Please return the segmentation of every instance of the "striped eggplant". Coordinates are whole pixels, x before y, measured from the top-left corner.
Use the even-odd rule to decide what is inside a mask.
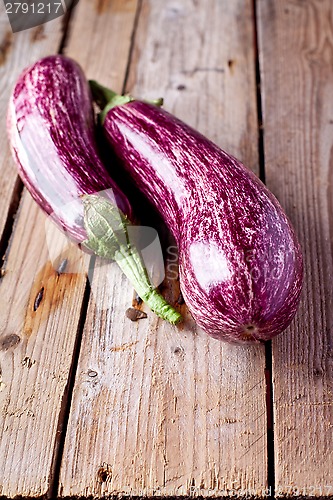
[[[206,138],[167,112],[154,105],[125,96],[120,96],[92,81],[90,85],[96,101],[103,110],[100,117],[107,140],[136,185],[158,210],[177,241],[179,256],[180,287],[186,303],[198,325],[214,338],[237,343],[255,343],[265,341],[280,333],[289,325],[297,310],[303,279],[303,262],[300,247],[292,227],[276,198],[255,175],[240,162],[222,150]]]
[[[90,251],[102,257],[116,260],[133,285],[139,295],[157,314],[173,323],[180,321],[180,314],[171,307],[151,284],[139,252],[129,239],[128,227],[133,216],[131,206],[126,196],[119,190],[99,158],[95,138],[95,127],[91,93],[86,79],[79,65],[67,57],[57,55],[43,58],[25,70],[18,79],[10,99],[8,114],[8,132],[12,153],[20,175],[25,185],[36,202],[66,233],[69,237]]]

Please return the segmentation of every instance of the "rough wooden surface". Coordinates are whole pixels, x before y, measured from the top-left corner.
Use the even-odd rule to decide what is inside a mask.
[[[0,262],[3,275],[0,282],[0,396],[1,410],[0,441],[0,495],[11,497],[16,495],[39,496],[47,492],[57,429],[59,414],[71,364],[76,333],[81,314],[81,303],[86,282],[84,262],[85,258],[75,249],[68,249],[58,255],[58,264],[68,258],[66,273],[59,276],[49,261],[49,254],[45,239],[45,218],[26,192],[21,203],[6,262]],[[13,35],[1,3],[0,68],[0,173],[0,230],[1,250],[4,252],[12,221],[7,217],[19,203],[20,186],[17,182],[16,170],[9,156],[6,129],[6,116],[9,94],[18,75],[24,67],[43,56],[57,51],[63,35],[63,19],[58,19],[41,27],[35,28]],[[49,229],[49,242],[54,248],[60,243],[59,232],[54,228]],[[82,272],[72,275],[71,269]]]
[[[265,168],[268,187],[278,196],[294,224],[302,244],[306,265],[305,285],[301,307],[291,328],[273,342],[273,373],[274,391],[276,492],[278,496],[333,496],[332,446],[333,426],[333,303],[332,291],[333,269],[333,202],[332,178],[333,174],[332,152],[333,144],[333,5],[331,1],[314,1],[260,0],[258,13],[264,104]]]
[[[125,315],[125,310],[131,305],[133,290],[114,264],[99,266],[94,273],[91,298],[84,330],[60,479],[60,492],[63,497],[129,493],[140,496],[197,494],[218,496],[232,493],[262,495],[266,487],[267,470],[264,353],[262,348],[251,349],[225,345],[208,337],[197,328],[187,315],[185,325],[178,328],[163,323],[147,311],[148,317],[133,324]],[[165,106],[231,151],[254,169],[258,167],[254,53],[251,2],[244,0],[218,2],[153,0],[142,2],[133,51],[127,88],[133,94],[144,97],[165,96]],[[103,58],[99,56],[94,62],[96,72],[105,84],[114,85]],[[175,267],[170,260],[167,266],[169,277],[166,294],[173,303],[178,297],[177,284],[171,280]],[[104,22],[98,17],[89,19],[94,23],[113,23],[112,2],[103,11]],[[74,26],[67,51],[79,45],[80,29]],[[105,44],[104,34],[97,28],[93,45]],[[87,55],[81,54],[82,60],[87,60]]]
[[[62,35],[62,27],[63,21],[58,19],[41,27],[33,28],[14,35],[11,30],[4,8],[3,1],[0,4],[0,152],[1,150],[0,160],[0,252],[3,252],[2,237],[8,216],[17,205],[17,193],[19,189],[17,182],[17,175],[10,158],[6,129],[6,121],[7,107],[10,93],[17,77],[22,69],[33,62],[49,53],[53,53],[57,51],[61,41]],[[0,254],[0,266],[2,256]]]
[[[27,193],[24,193],[8,257],[5,266],[5,273],[0,285],[1,301],[0,330],[0,392],[1,414],[0,439],[0,495],[13,497],[17,494],[29,496],[42,496],[47,490],[56,436],[59,414],[72,360],[75,339],[81,314],[81,304],[86,282],[84,271],[86,257],[74,247],[63,250],[51,266],[48,249],[45,243],[45,217]],[[60,232],[52,225],[49,229],[49,245],[58,245]],[[57,273],[58,266],[67,258],[67,265],[62,274]]]
[[[114,86],[114,90],[121,92],[127,66],[138,3],[138,0],[80,0],[80,4],[74,11],[74,17],[70,26],[67,45],[65,49],[65,53],[79,62],[86,73],[87,77],[95,80],[104,79]]]
[[[218,343],[198,330],[182,305],[186,320],[181,327],[170,327],[139,305],[148,317],[132,323],[124,313],[132,304],[133,290],[116,265],[97,260],[92,279],[90,301],[85,311],[88,258],[64,241],[57,229],[50,225],[25,191],[19,204],[20,187],[9,153],[4,124],[9,93],[21,69],[45,54],[57,52],[63,35],[63,19],[13,35],[0,2],[0,251],[4,250],[12,229],[12,237],[0,278],[0,494],[1,498],[53,496],[59,480],[59,498],[131,494],[145,497],[183,495],[262,497],[266,492],[269,461],[270,480],[274,479],[272,449],[266,423],[265,355],[262,348],[250,349]],[[333,296],[332,193],[333,7],[331,0],[79,0],[67,32],[66,53],[79,61],[88,75],[120,91],[123,86],[137,97],[165,97],[165,107],[192,125],[258,172],[258,132],[255,78],[255,28],[252,6],[256,4],[263,115],[265,173],[268,187],[277,195],[295,226],[303,246],[306,263],[306,280],[300,311],[291,328],[272,343],[273,358],[275,481],[277,497],[306,496],[333,497],[332,456]],[[170,239],[163,292],[172,303],[178,299],[176,252]],[[63,452],[60,432],[69,422]],[[20,206],[13,229],[10,214]],[[80,332],[86,315],[79,357]],[[78,360],[75,383],[71,378]]]

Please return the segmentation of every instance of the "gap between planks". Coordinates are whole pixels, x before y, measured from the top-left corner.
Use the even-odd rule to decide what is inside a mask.
[[[265,360],[266,402],[267,424],[267,484],[270,498],[275,498],[275,465],[274,442],[274,416],[272,360],[272,341],[266,341],[265,346]],[[252,0],[253,23],[254,29],[254,45],[255,63],[256,85],[257,110],[258,126],[258,148],[259,170],[259,177],[265,184],[265,162],[264,139],[264,127],[262,107],[261,82],[261,73],[259,53],[258,25],[257,10],[257,0]]]
[[[64,16],[63,21],[63,35],[59,46],[58,53],[63,55],[66,45],[70,32],[71,24],[73,21],[74,13],[73,11],[75,7],[75,0],[72,0],[70,5]]]
[[[138,0],[138,2],[134,20],[134,23],[132,31],[129,51],[127,63],[125,73],[124,79],[122,87],[122,94],[126,94],[127,85],[130,72],[130,68],[133,56],[135,41],[140,16],[142,9],[142,4],[143,0]]]
[[[16,216],[18,212],[21,200],[24,187],[22,182],[19,176],[17,176],[14,186],[6,220],[4,225],[2,234],[0,240],[0,280],[5,275],[6,257],[8,255],[10,244],[10,240],[13,233],[15,222]]]

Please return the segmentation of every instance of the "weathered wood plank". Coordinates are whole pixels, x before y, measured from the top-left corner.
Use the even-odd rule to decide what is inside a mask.
[[[62,397],[66,386],[81,309],[81,304],[86,282],[85,270],[87,257],[82,256],[75,248],[65,248],[59,254],[55,266],[68,259],[66,273],[59,275],[51,264],[48,248],[45,242],[45,217],[26,192],[23,197],[11,242],[0,283],[0,392],[1,414],[0,437],[0,494],[8,497],[21,496],[40,496],[46,494]],[[62,30],[63,19],[57,19],[42,26],[13,35],[1,3],[0,98],[0,241],[8,214],[17,195],[17,174],[9,153],[6,130],[6,116],[9,94],[16,79],[23,68],[43,56],[57,51],[63,35]],[[52,226],[49,231],[49,243],[53,248],[60,244],[59,232]]]
[[[0,284],[1,313],[0,318],[0,392],[1,414],[0,439],[0,494],[11,498],[17,495],[40,496],[46,493],[61,403],[68,377],[81,310],[82,299],[86,283],[87,256],[80,252],[74,247],[65,248],[51,264],[48,247],[45,243],[45,229],[46,217],[31,199],[29,194],[24,192],[3,277]],[[48,223],[48,243],[54,256],[54,247],[60,244],[59,231]],[[62,265],[63,272],[59,274],[56,269],[67,258],[67,266]]]
[[[289,331],[273,341],[273,377],[274,387],[276,491],[278,496],[306,495],[311,496],[333,496],[332,450],[333,408],[332,388],[333,376],[333,296],[332,292],[333,260],[332,232],[333,228],[332,154],[333,52],[333,6],[331,0],[317,1],[259,0],[258,20],[260,37],[260,53],[262,66],[266,178],[268,186],[278,197],[287,211],[299,235],[304,252],[306,271],[303,298],[298,315]]]
[[[108,80],[120,93],[127,65],[138,0],[96,0],[92,1],[80,0],[80,4],[75,8],[74,17],[67,45],[65,49],[66,54],[79,62],[89,78],[97,80],[102,78]]]
[[[262,496],[266,487],[266,420],[264,366],[264,351],[260,348],[242,348],[219,343],[197,329],[187,313],[185,325],[177,328],[160,321],[147,310],[148,318],[132,324],[124,312],[131,305],[132,288],[113,263],[95,268],[92,297],[89,304],[72,403],[60,479],[60,493],[63,497],[130,493],[141,496],[198,494],[216,496],[231,494]],[[127,90],[136,95],[146,97],[165,96],[165,107],[199,129],[255,169],[258,163],[254,52],[251,2],[247,0],[227,1],[193,1],[147,0],[143,4],[139,20]],[[104,83],[112,86],[113,80],[105,59],[94,52],[95,71]],[[172,257],[175,248],[170,248],[166,294],[173,303],[177,298]],[[110,28],[109,33],[96,28],[94,47],[107,44],[111,53],[118,50]],[[78,23],[68,46],[80,46],[81,36]],[[112,24],[112,12],[105,9],[105,26]],[[101,22],[90,13],[90,23]]]
[[[15,192],[17,188],[17,175],[10,158],[6,129],[6,115],[9,96],[16,79],[23,68],[27,66],[39,58],[51,53],[57,52],[62,36],[62,27],[63,19],[59,18],[44,25],[18,33],[13,34],[4,8],[4,4],[2,1],[0,4],[0,153],[0,242],[8,215],[11,209],[12,201],[16,207],[18,202],[15,198]],[[0,255],[0,267],[1,263],[2,254]]]

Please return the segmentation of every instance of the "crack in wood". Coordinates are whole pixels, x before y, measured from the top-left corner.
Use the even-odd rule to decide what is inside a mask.
[[[267,483],[270,493],[270,498],[275,498],[275,466],[274,443],[274,419],[273,412],[274,408],[273,395],[272,366],[272,343],[270,341],[265,344],[265,354],[266,364],[265,369],[266,393],[267,430]],[[256,86],[257,109],[258,131],[258,146],[259,168],[259,176],[263,183],[265,183],[265,162],[264,139],[264,133],[263,114],[261,90],[261,72],[259,54],[259,48],[257,4],[257,0],[252,0],[252,11],[254,31],[254,43]]]

